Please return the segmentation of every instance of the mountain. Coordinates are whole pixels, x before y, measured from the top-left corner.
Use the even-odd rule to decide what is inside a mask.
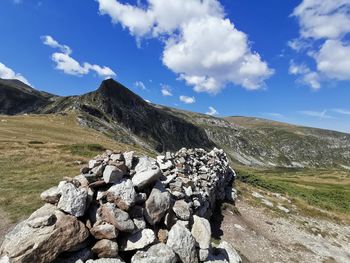
[[[22,83],[15,81],[2,82],[0,91],[6,90],[5,98],[0,99],[7,102],[0,105],[0,112],[6,114],[31,113],[49,114],[75,112],[81,125],[100,131],[117,141],[130,144],[136,144],[160,152],[168,150],[176,150],[182,147],[193,147],[210,148],[216,146],[222,148],[229,154],[232,161],[245,165],[257,167],[322,168],[339,167],[350,168],[350,134],[312,128],[302,127],[258,118],[240,117],[233,117],[219,118],[198,113],[190,112],[148,103],[118,82],[110,79],[102,82],[99,88],[95,91],[79,96],[60,97],[36,91]],[[17,105],[22,105],[17,110]]]
[[[14,115],[14,114],[34,112],[39,108],[49,104],[55,96],[47,93],[38,91],[18,80],[10,80],[0,79],[0,114]]]

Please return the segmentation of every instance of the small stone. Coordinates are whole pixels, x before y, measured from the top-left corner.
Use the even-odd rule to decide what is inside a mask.
[[[219,246],[217,247],[225,251],[225,253],[227,257],[229,263],[241,263],[242,261],[241,257],[240,256],[236,250],[227,242],[225,241],[221,241]]]
[[[124,160],[124,156],[120,153],[116,153],[118,154],[111,154],[110,159],[113,161],[122,161]]]
[[[85,188],[78,188],[72,184],[70,183],[66,183],[61,187],[60,188],[60,192],[61,196],[59,201],[58,204],[58,208],[76,217],[79,217],[84,215],[86,209],[88,192]]]
[[[137,251],[135,255],[131,258],[131,263],[175,263],[177,262],[177,258],[175,253],[173,252],[171,248],[162,243],[161,243],[154,245],[149,248],[145,251]]]
[[[146,218],[146,219],[149,223],[153,225],[159,222],[163,217],[169,209],[171,200],[169,192],[167,192],[161,183],[157,183],[152,190],[150,195],[145,204],[146,214],[145,212]]]
[[[91,171],[91,173],[95,175],[97,177],[98,177],[102,176],[104,169],[104,165],[101,164],[101,165],[94,167]]]
[[[167,242],[167,246],[168,246],[173,249],[173,250],[179,257],[183,263],[196,263],[199,261],[198,260],[195,247],[195,240],[188,229],[178,223],[177,223],[170,229],[169,234]]]
[[[137,195],[132,182],[130,179],[123,179],[123,180],[114,185],[110,188],[108,189],[107,194],[107,200],[116,204],[119,208],[123,210],[127,210],[135,204]]]
[[[97,255],[97,257],[102,258],[113,258],[118,256],[118,244],[114,241],[104,239],[99,241],[98,241],[91,249],[93,253]]]
[[[86,261],[85,263],[125,263],[124,261],[119,258],[103,258],[94,260],[91,259]]]
[[[134,185],[137,189],[143,189],[153,183],[160,177],[161,173],[161,171],[158,166],[154,165],[148,168],[150,169],[144,171],[138,172],[133,176],[132,181]]]
[[[129,151],[131,152],[125,152],[124,154],[125,164],[128,168],[129,169],[133,168],[132,167],[134,154],[134,151]]]
[[[191,210],[188,204],[183,200],[177,200],[172,208],[178,218],[182,220],[189,220],[191,215]]]
[[[103,178],[106,183],[115,183],[122,179],[125,173],[120,169],[115,166],[111,165],[107,165],[104,170],[103,174]]]
[[[137,231],[142,230],[146,228],[146,223],[143,217],[138,217],[140,218],[134,218],[133,221],[136,228],[135,227],[135,231]]]
[[[97,215],[98,220],[114,225],[117,229],[123,232],[132,232],[135,228],[135,226],[132,220],[130,219],[129,214],[115,207],[115,204],[107,203],[103,205],[97,210]]]
[[[210,247],[211,235],[211,227],[209,222],[207,219],[194,215],[193,218],[194,223],[193,223],[191,232],[196,241],[196,242],[201,249],[207,249]]]
[[[52,187],[45,191],[40,195],[41,199],[45,202],[53,204],[57,204],[59,201],[61,195],[59,191],[59,188],[55,186],[56,187]]]
[[[159,241],[162,243],[166,244],[168,237],[168,230],[164,229],[159,229],[158,232],[157,236]]]
[[[112,225],[108,223],[98,223],[94,225],[92,229],[90,229],[90,233],[97,239],[113,239],[117,238],[118,232],[114,225]]]
[[[120,242],[122,243],[121,247],[121,251],[129,251],[133,250],[142,249],[156,241],[154,233],[151,229],[144,229],[128,236],[123,240]]]

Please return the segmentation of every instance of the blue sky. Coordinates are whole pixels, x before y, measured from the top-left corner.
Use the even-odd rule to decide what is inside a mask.
[[[163,0],[124,1],[108,0],[40,0],[2,0],[0,4],[0,78],[17,78],[28,82],[35,88],[60,95],[82,94],[96,89],[104,78],[113,77],[149,101],[178,108],[221,116],[239,115],[260,117],[304,125],[350,132],[350,0],[344,0],[310,0],[270,0],[266,1],[246,0],[175,0],[170,2]]]

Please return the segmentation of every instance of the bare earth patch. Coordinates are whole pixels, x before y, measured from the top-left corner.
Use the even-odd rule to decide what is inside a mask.
[[[236,207],[239,213],[235,212],[231,209],[224,209],[221,225],[221,229],[223,234],[221,238],[232,244],[241,254],[245,262],[315,262],[326,263],[334,262],[345,263],[350,262],[350,225],[341,225],[321,219],[316,219],[294,214],[287,214],[284,216],[268,207],[256,207],[243,200],[236,201]]]

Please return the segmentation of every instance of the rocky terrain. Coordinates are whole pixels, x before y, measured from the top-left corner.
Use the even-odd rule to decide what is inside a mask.
[[[0,97],[0,113],[7,114],[33,113],[40,114],[62,114],[73,113],[77,114],[79,123],[83,126],[92,128],[101,132],[120,142],[143,147],[160,153],[169,150],[175,151],[182,147],[201,147],[207,149],[216,146],[225,150],[232,161],[251,167],[274,168],[278,167],[293,168],[335,168],[348,169],[350,165],[350,134],[298,126],[254,118],[237,117],[218,118],[202,114],[184,111],[148,103],[116,81],[110,79],[103,81],[98,90],[79,96],[60,97],[37,91],[16,80],[0,80],[0,92],[5,95]]]
[[[225,200],[233,202],[236,197],[236,191],[232,186],[235,174],[229,165],[227,157],[223,150],[214,149],[209,152],[202,149],[182,149],[175,153],[167,153],[154,159],[144,156],[138,157],[132,152],[121,153],[109,151],[89,161],[88,166],[82,168],[79,175],[73,178],[64,178],[57,187],[53,187],[42,193],[41,198],[46,204],[33,213],[29,218],[20,223],[7,235],[0,249],[0,262],[89,262],[139,262],[189,263],[196,262],[241,262],[241,258],[232,246],[224,241],[217,244],[212,243],[212,234],[209,220],[218,202]]]

